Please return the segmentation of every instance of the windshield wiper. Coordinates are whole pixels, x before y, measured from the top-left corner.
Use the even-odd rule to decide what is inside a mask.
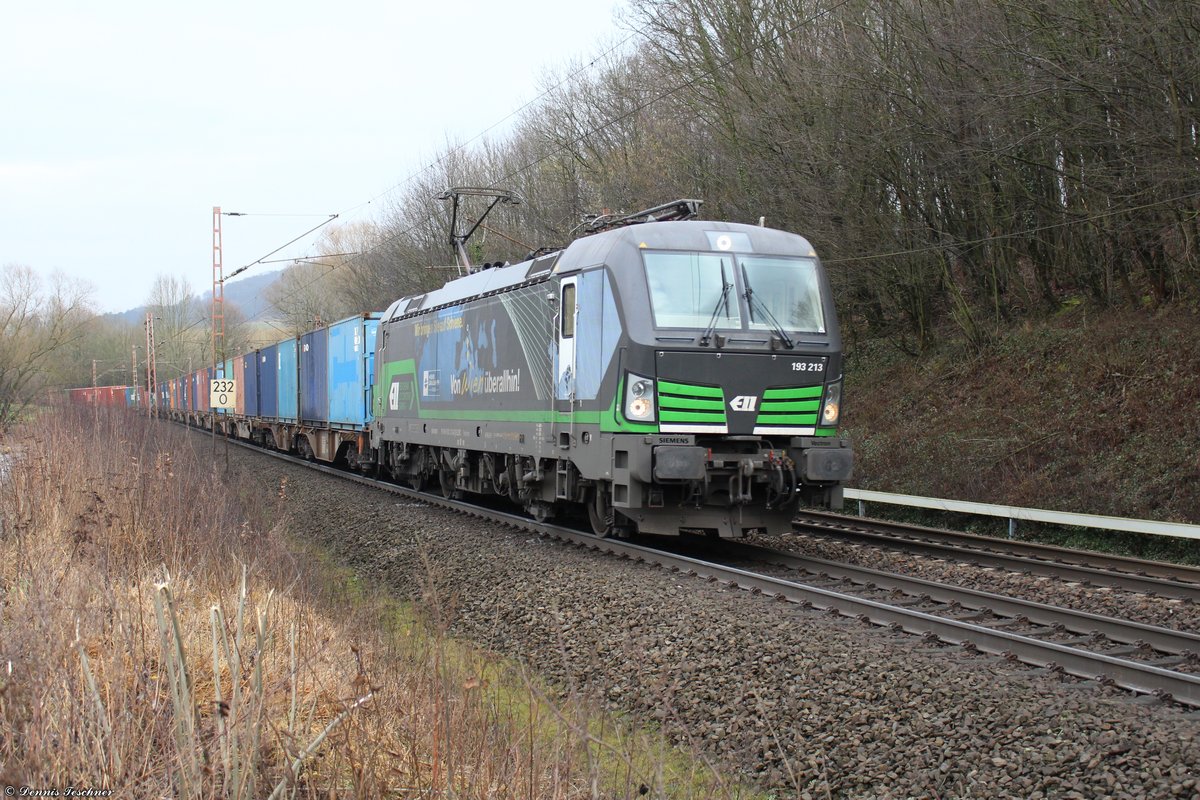
[[[787,349],[794,349],[794,343],[767,306],[755,298],[753,290],[749,281],[747,272],[744,264],[741,264],[741,270],[746,290],[743,296],[747,301],[750,313],[750,321],[754,323],[754,310],[756,305],[766,319],[773,327],[774,331],[780,338]]]
[[[711,315],[708,325],[702,334],[700,341],[700,346],[708,346],[712,339],[713,334],[715,330],[721,309],[724,308],[728,316],[728,296],[732,285],[727,279],[724,260],[721,260],[722,288],[721,295],[716,304]]]

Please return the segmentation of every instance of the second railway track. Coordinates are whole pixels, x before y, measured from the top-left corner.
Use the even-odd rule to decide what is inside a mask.
[[[1200,603],[1200,568],[1064,548],[1043,544],[996,538],[898,523],[804,510],[797,517],[794,530],[805,535],[834,538],[856,544],[911,553],[1016,572],[1047,576],[1088,585],[1104,586]]]

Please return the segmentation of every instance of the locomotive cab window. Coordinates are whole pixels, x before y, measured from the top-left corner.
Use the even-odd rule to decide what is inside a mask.
[[[787,257],[741,256],[739,260],[744,292],[747,296],[750,329],[771,329],[776,323],[785,330],[824,333],[825,329],[820,290],[815,263],[812,259]]]
[[[656,326],[662,328],[707,328],[711,323],[718,328],[742,328],[741,315],[735,287],[733,260],[730,256],[702,253],[650,252],[643,254],[652,309]]]
[[[652,311],[656,328],[783,330],[822,333],[826,331],[816,264],[811,258],[741,254],[647,252],[643,255]]]
[[[575,335],[576,301],[576,286],[574,282],[562,285],[561,320],[561,332],[562,338],[571,338]]]

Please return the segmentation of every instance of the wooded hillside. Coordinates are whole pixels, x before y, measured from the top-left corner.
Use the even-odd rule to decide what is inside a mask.
[[[1200,294],[1200,100],[1200,4],[1171,2],[928,0],[814,2],[810,0],[645,0],[630,8],[630,38],[598,59],[595,67],[546,78],[547,94],[520,114],[509,136],[452,148],[406,189],[369,253],[346,265],[347,281],[389,298],[448,277],[420,268],[449,261],[446,209],[435,198],[448,185],[497,186],[517,191],[525,202],[493,214],[476,245],[480,260],[523,257],[533,247],[566,243],[587,212],[631,211],[676,197],[703,197],[706,217],[766,223],[805,234],[814,242],[833,275],[849,339],[885,336],[911,353],[924,350],[944,323],[953,323],[978,346],[1022,315],[1044,315],[1066,302],[1151,307]]]

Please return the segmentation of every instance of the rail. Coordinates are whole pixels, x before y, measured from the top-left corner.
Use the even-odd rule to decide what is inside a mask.
[[[1200,539],[1200,525],[1156,521],[1057,511],[897,494],[846,488],[844,498],[858,501],[858,516],[865,516],[865,502],[876,502],[935,510],[1005,518],[1009,520],[1009,537],[1015,534],[1018,521],[1038,522],[1069,526],[1195,539]]]

